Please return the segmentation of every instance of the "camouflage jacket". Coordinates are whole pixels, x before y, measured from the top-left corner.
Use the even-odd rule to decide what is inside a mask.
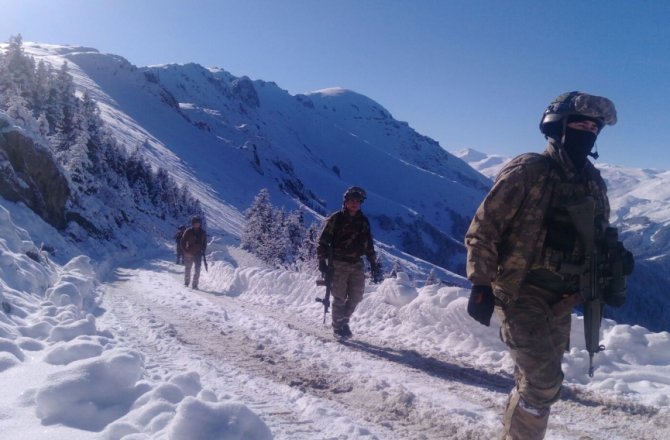
[[[374,248],[370,225],[368,219],[359,211],[353,216],[349,215],[343,208],[343,210],[333,213],[327,220],[319,239],[317,250],[317,255],[320,260],[328,258],[328,248],[332,246],[334,259],[344,261],[353,262],[357,262],[364,254],[372,264],[376,262],[376,254]]]
[[[207,242],[206,232],[202,227],[197,230],[192,227],[190,227],[184,231],[180,241],[180,245],[184,253],[190,255],[200,255],[205,253]]]
[[[553,270],[544,263],[551,259],[552,249],[548,249],[545,241],[552,214],[562,206],[580,201],[587,195],[593,197],[596,203],[596,227],[603,230],[608,224],[610,210],[606,192],[606,186],[597,169],[588,160],[581,172],[577,172],[563,150],[550,143],[543,154],[529,153],[516,157],[501,170],[492,188],[479,207],[465,236],[467,251],[467,278],[475,285],[491,285],[496,296],[506,302],[517,298],[521,284],[530,270],[542,267]]]

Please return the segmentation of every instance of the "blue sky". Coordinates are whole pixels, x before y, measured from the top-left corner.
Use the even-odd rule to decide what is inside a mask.
[[[236,75],[272,81],[293,94],[335,86],[349,88],[375,99],[394,115],[451,151],[469,147],[485,152],[511,156],[528,151],[543,151],[545,142],[537,127],[542,111],[554,97],[565,91],[578,90],[609,97],[617,106],[620,123],[602,132],[598,142],[602,162],[634,167],[670,169],[670,109],[670,2],[662,0],[555,1],[413,0],[221,0],[217,1],[127,0],[0,0],[0,40],[20,32],[26,41],[90,46],[104,52],[123,56],[136,65],[195,62],[208,67],[219,66]]]

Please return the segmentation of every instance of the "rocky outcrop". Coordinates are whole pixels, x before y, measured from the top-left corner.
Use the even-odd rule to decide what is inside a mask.
[[[254,108],[258,108],[260,104],[258,94],[256,90],[252,81],[248,77],[244,76],[243,77],[236,79],[232,82],[232,91],[233,95],[250,107]]]
[[[48,223],[59,229],[66,227],[65,208],[70,192],[67,180],[62,171],[53,158],[49,150],[37,143],[20,129],[9,124],[7,120],[0,118],[0,196],[14,202],[22,202]]]

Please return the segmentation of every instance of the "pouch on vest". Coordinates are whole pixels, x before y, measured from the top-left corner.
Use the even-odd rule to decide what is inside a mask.
[[[543,267],[555,272],[560,272],[561,264],[568,263],[576,264],[580,263],[583,257],[583,248],[579,240],[577,231],[567,211],[562,207],[558,207],[553,209],[548,217],[546,228],[546,235],[543,248]]]

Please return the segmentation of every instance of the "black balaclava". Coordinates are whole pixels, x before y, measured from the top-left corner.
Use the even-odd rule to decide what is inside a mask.
[[[587,161],[587,157],[591,151],[595,143],[598,134],[589,131],[574,129],[566,126],[563,146],[567,154],[577,169],[582,169]]]
[[[593,148],[597,137],[603,125],[603,121],[597,118],[578,114],[580,115],[572,115],[563,121],[563,147],[571,161],[577,170],[581,170],[587,162],[587,157],[590,155],[597,159],[597,154],[590,154]],[[568,124],[572,122],[578,122],[586,120],[594,122],[598,127],[598,132],[594,133],[590,131],[570,128]]]

